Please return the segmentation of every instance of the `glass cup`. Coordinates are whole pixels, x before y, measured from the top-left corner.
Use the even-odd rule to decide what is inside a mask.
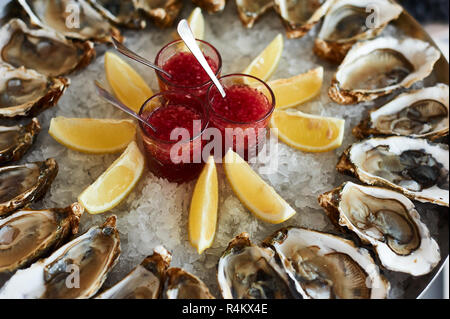
[[[196,85],[176,83],[159,71],[156,71],[160,89],[161,91],[176,90],[182,90],[190,93],[205,100],[208,89],[212,82],[209,78],[203,83]],[[155,64],[164,69],[164,67],[169,60],[177,54],[181,52],[191,53],[182,40],[177,40],[168,44],[160,50],[156,57]],[[201,40],[196,41],[204,55],[214,61],[217,66],[216,76],[219,77],[222,69],[222,59],[218,51],[210,44]]]
[[[156,133],[144,124],[140,122],[140,128],[148,164],[149,168],[156,176],[165,178],[171,182],[183,183],[191,180],[197,177],[200,173],[204,164],[202,161],[202,151],[204,144],[202,135],[209,125],[209,114],[204,102],[197,97],[185,91],[166,91],[155,95],[147,100],[141,108],[139,114],[142,118],[147,120],[150,124],[154,124],[154,117],[158,116],[158,121],[163,125],[167,125],[165,130],[156,128]],[[177,135],[184,132],[178,131],[180,127],[172,129],[170,122],[184,117],[184,112],[193,111],[199,115],[200,122],[194,123],[191,119],[191,123],[185,123],[186,127],[192,127],[191,131],[184,131],[185,135]],[[172,117],[166,115],[167,108],[181,108],[172,113]],[[172,130],[172,134],[169,139],[166,135],[168,130]]]
[[[275,108],[275,97],[273,92],[269,86],[263,81],[253,76],[242,74],[232,74],[221,77],[219,80],[228,95],[225,99],[234,100],[230,95],[237,94],[235,87],[249,87],[251,90],[246,93],[246,98],[245,103],[239,106],[239,113],[243,118],[228,118],[217,109],[220,102],[224,100],[215,85],[211,85],[207,94],[207,100],[210,117],[210,126],[220,130],[222,137],[222,154],[223,156],[230,147],[248,161],[252,157],[256,156],[266,141],[267,129],[271,116]],[[248,119],[246,114],[252,114],[252,118]],[[239,101],[239,96],[235,95],[235,101]],[[232,108],[234,107],[227,102],[226,106]],[[247,108],[242,112],[244,107]]]

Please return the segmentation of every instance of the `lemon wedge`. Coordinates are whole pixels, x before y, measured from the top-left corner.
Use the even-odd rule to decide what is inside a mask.
[[[189,17],[188,20],[189,25],[196,39],[204,40],[205,26],[205,21],[202,12],[201,8],[197,7],[192,11],[192,12]]]
[[[203,169],[201,174],[196,184],[191,202],[189,218],[189,227],[188,225],[189,240],[192,246],[196,248],[199,254],[201,254],[212,245],[216,231],[218,204],[218,180],[216,166],[214,161],[214,157],[211,156]]]
[[[256,77],[264,81],[267,81],[276,69],[281,58],[282,53],[284,45],[283,35],[279,34],[275,38],[250,64],[243,73]]]
[[[267,84],[270,86],[274,93],[276,101],[276,108],[279,109],[294,107],[307,101],[313,98],[319,94],[322,86],[324,70],[322,66],[306,73],[302,74],[286,79],[282,79],[271,81]]]
[[[136,143],[132,141],[122,155],[92,184],[79,196],[78,200],[90,214],[99,214],[110,210],[119,205],[121,201],[125,199],[135,186],[143,173],[145,160]]]
[[[149,87],[141,76],[128,64],[114,53],[108,52],[105,55],[105,71],[107,80],[117,98],[127,106],[136,112],[138,112],[146,100],[153,96],[153,92]]]
[[[345,124],[345,120],[333,118],[323,117],[303,113],[299,111],[275,111],[271,119],[271,127],[278,129],[273,132],[278,135],[279,139],[290,146],[305,152],[325,152],[333,150],[341,146],[343,140]]]
[[[101,154],[116,153],[124,150],[131,141],[135,140],[136,130],[136,126],[133,121],[129,120],[98,119],[80,118],[73,118],[57,117],[52,119],[50,123],[49,134],[59,143],[71,149],[85,153],[92,154]]]
[[[294,209],[290,207],[288,203],[277,194],[275,190],[262,180],[252,169],[241,157],[230,149],[225,156],[224,166],[227,178],[233,190],[242,203],[258,218],[269,223],[276,224],[282,223],[292,217],[296,213]]]

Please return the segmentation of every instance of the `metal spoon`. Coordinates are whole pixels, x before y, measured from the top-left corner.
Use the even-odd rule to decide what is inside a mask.
[[[99,82],[95,80],[94,82],[98,93],[100,97],[101,97],[106,101],[110,103],[123,111],[136,119],[150,128],[156,133],[157,132],[155,128],[141,117],[135,112],[123,104],[119,101],[110,93],[105,89],[102,86]]]
[[[116,39],[112,37],[113,44],[117,51],[126,56],[136,61],[152,68],[162,73],[168,77],[172,79],[172,75],[148,60],[132,51],[126,47]]]
[[[190,27],[187,20],[183,18],[178,25],[177,30],[179,35],[191,52],[195,57],[201,65],[213,82],[219,91],[223,98],[225,98],[226,94],[224,89],[215,75],[205,58],[198,45]]]

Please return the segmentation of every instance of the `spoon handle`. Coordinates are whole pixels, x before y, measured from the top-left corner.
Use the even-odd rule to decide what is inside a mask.
[[[186,45],[201,65],[213,82],[218,89],[221,94],[224,99],[226,94],[224,89],[215,75],[197,44],[196,40],[189,25],[187,20],[183,19],[178,25],[177,29],[178,33]]]
[[[101,97],[106,101],[120,109],[131,116],[144,124],[150,128],[155,132],[156,132],[156,130],[153,126],[143,119],[137,114],[132,110],[117,100],[114,96],[101,86],[101,85],[98,81],[94,81],[97,91],[98,95]]]

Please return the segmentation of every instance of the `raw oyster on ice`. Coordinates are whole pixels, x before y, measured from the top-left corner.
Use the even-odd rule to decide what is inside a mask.
[[[116,284],[96,297],[98,299],[159,299],[163,286],[165,278],[165,274],[170,264],[172,256],[164,247],[160,246],[155,249],[153,255],[148,257],[139,265],[129,273],[126,277]]]
[[[147,14],[154,22],[157,26],[162,27],[168,27],[172,25],[175,20],[178,16],[182,8],[183,4],[183,0],[133,0],[136,8],[141,10]]]
[[[42,162],[29,163],[21,165],[0,167],[0,217],[3,217],[14,211],[23,207],[41,198],[46,193],[57,174],[58,170],[57,162],[52,158]]]
[[[447,145],[432,143],[425,139],[395,136],[386,138],[373,138],[362,141],[353,145],[344,152],[337,166],[339,172],[354,175],[366,184],[387,187],[401,192],[411,199],[423,202],[428,202],[449,207],[449,149]]]
[[[239,17],[246,28],[252,28],[257,19],[262,15],[268,10],[272,8],[274,4],[273,0],[236,0],[236,4],[239,16]]]
[[[61,77],[50,77],[40,74],[33,70],[28,70],[23,67],[15,68],[8,64],[0,62],[0,118],[24,117],[37,115],[48,108],[53,107],[58,101],[70,83],[68,79]]]
[[[293,296],[288,285],[288,279],[283,270],[276,264],[273,250],[268,248],[264,248],[251,244],[248,233],[243,233],[231,241],[228,247],[219,260],[217,277],[221,292],[224,299],[291,299],[295,296]]]
[[[330,7],[334,2],[336,0],[274,0],[275,9],[280,16],[286,29],[288,39],[289,38],[297,38],[302,37],[312,29],[322,18],[328,11]]]
[[[381,299],[387,297],[390,285],[380,273],[378,268],[367,250],[356,247],[353,242],[333,235],[300,228],[291,227],[279,230],[273,235],[265,240],[266,245],[270,246],[278,255],[284,268],[300,294],[307,299]]]
[[[17,271],[5,284],[0,291],[0,298],[7,299],[63,299],[90,298],[97,292],[104,282],[107,275],[117,262],[120,254],[120,241],[118,232],[116,228],[116,216],[111,216],[102,226],[93,227],[85,233],[64,245],[47,258],[32,264],[29,268]]]
[[[333,79],[329,92],[330,98],[340,104],[353,104],[365,101],[370,101],[382,96],[387,95],[400,88],[409,88],[415,83],[427,77],[433,70],[434,65],[440,57],[440,52],[428,43],[417,39],[409,38],[401,40],[389,37],[381,37],[374,40],[359,42],[353,46],[338,69]]]
[[[192,0],[192,2],[200,7],[210,13],[214,13],[223,10],[226,4],[226,0]]]
[[[179,268],[169,268],[166,273],[166,277],[162,294],[162,299],[215,299],[213,295],[210,292],[208,288],[200,279],[193,275]]]
[[[356,234],[364,243],[371,244],[377,253],[379,259],[383,266],[390,270],[408,273],[414,276],[419,276],[427,274],[436,267],[441,258],[438,244],[431,236],[427,226],[422,222],[413,202],[398,192],[378,187],[362,186],[349,182],[336,189],[320,196],[319,200],[320,204],[326,211],[330,218],[337,227],[345,227]]]
[[[49,76],[59,76],[64,75],[79,69],[89,64],[95,55],[95,51],[92,42],[75,42],[67,40],[65,37],[49,29],[30,29],[22,20],[14,19],[0,29],[0,62],[7,63],[15,67],[19,67],[23,66],[28,69],[33,69],[42,74]]]
[[[369,118],[361,122],[358,126],[353,129],[353,134],[360,139],[373,135],[396,135],[435,139],[448,134],[449,130],[449,87],[444,84],[438,84],[435,86],[408,92],[400,95],[385,105],[377,109],[370,112]]]
[[[399,5],[390,0],[379,0],[374,2],[373,0],[338,0],[332,6],[325,17],[320,31],[315,41],[314,52],[320,57],[336,63],[341,63],[350,49],[357,41],[373,39],[382,32],[389,22],[398,18],[404,9]]]
[[[25,126],[19,125],[9,127],[5,126],[0,126],[0,165],[8,162],[20,160],[26,152],[27,152],[34,142],[41,129],[40,123],[37,118],[33,118],[31,122]]]
[[[134,4],[134,0],[86,0],[95,8],[106,18],[114,24],[124,26],[129,28],[138,29],[144,29],[146,26],[146,22],[142,15],[136,9]]]
[[[19,211],[4,219],[0,220],[0,272],[12,272],[20,268],[27,266],[36,260],[41,257],[62,245],[71,235],[77,233],[80,218],[84,210],[78,203],[75,203],[64,209],[30,210],[25,210]]]
[[[98,12],[85,0],[18,0],[28,15],[32,24],[44,28],[50,28],[67,37],[80,40],[90,40],[98,42],[112,42],[112,36],[121,41],[123,39],[118,29],[114,27]]]

